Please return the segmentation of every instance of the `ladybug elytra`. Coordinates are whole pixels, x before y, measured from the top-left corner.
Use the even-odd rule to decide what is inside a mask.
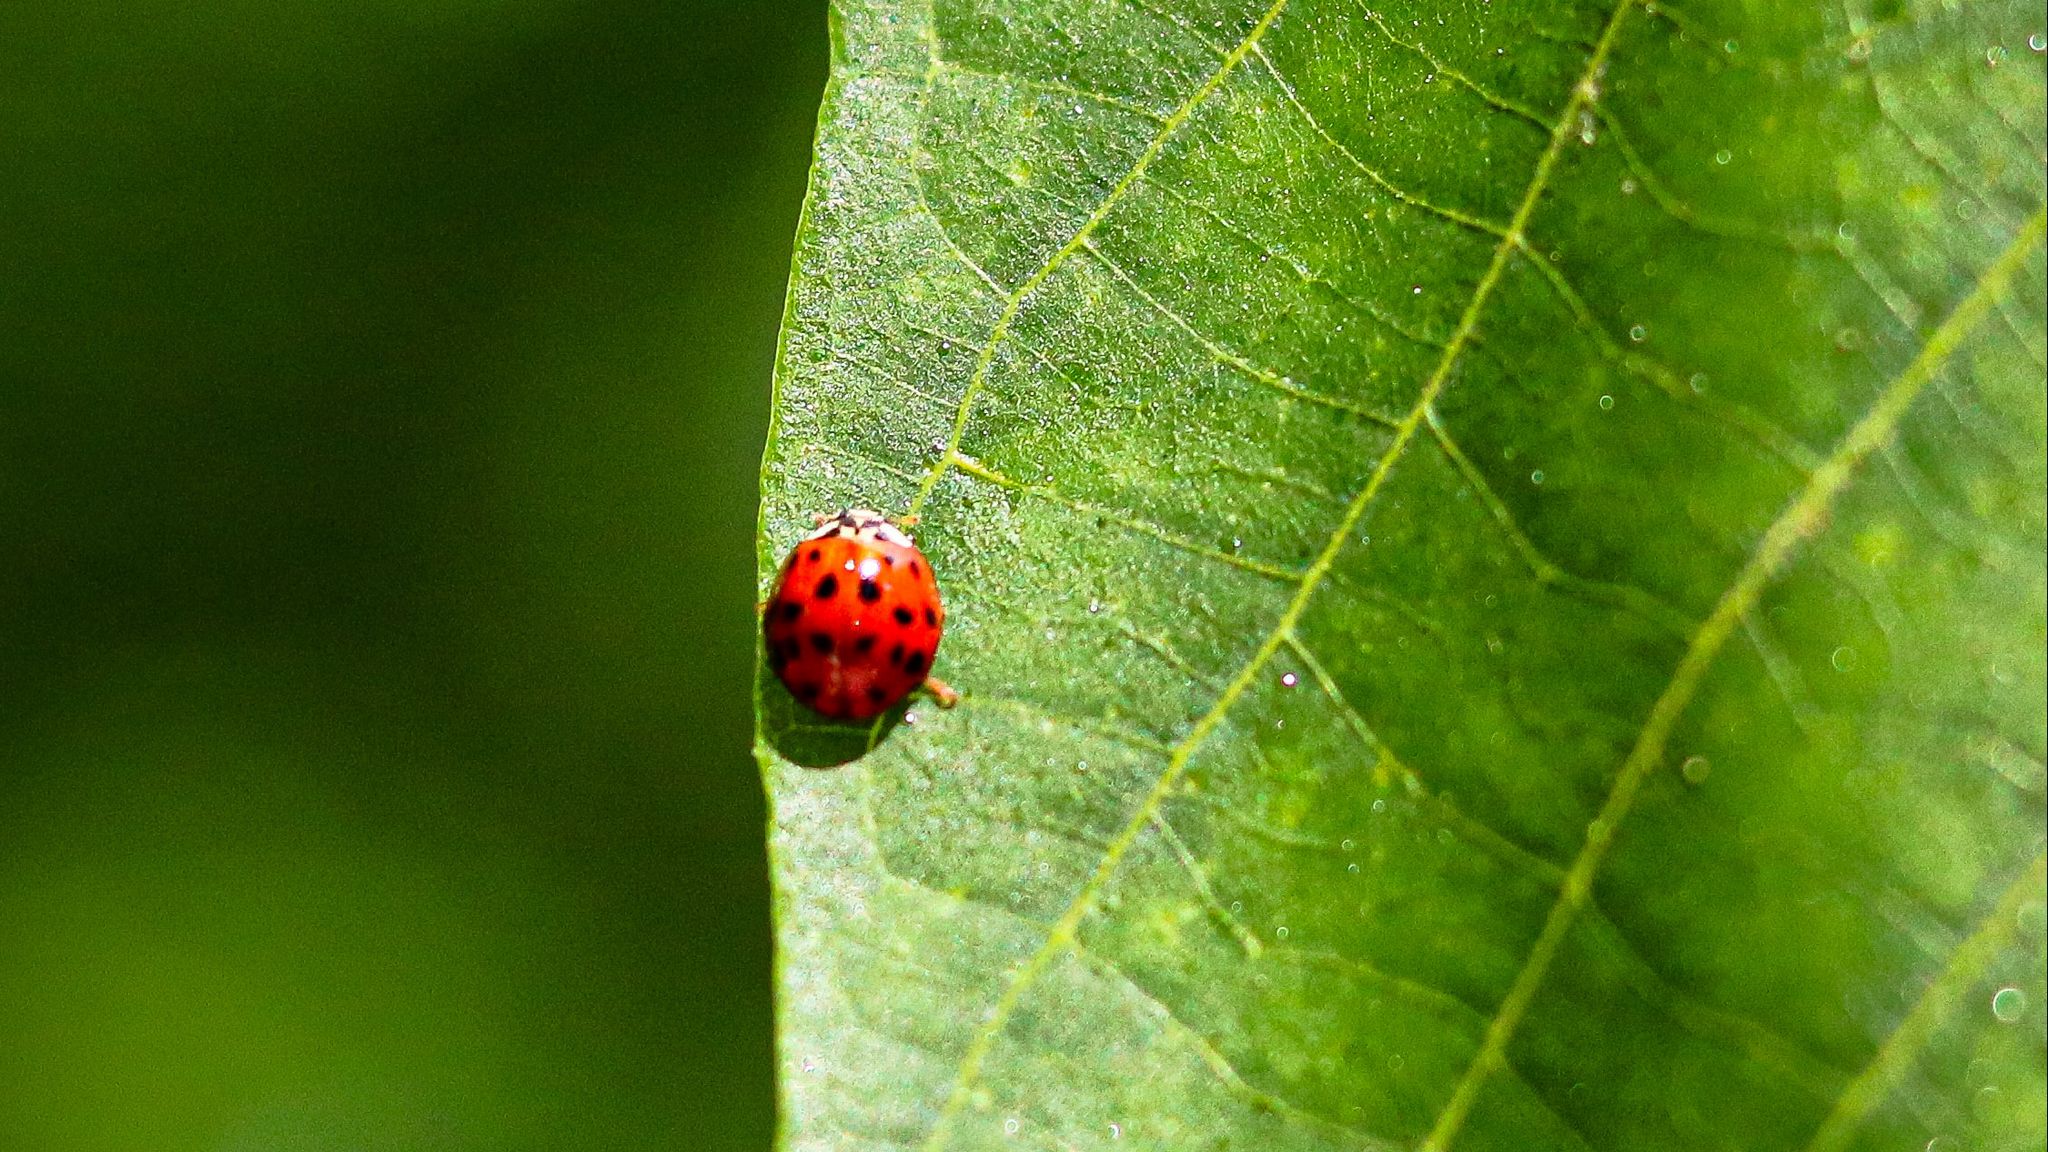
[[[934,573],[909,536],[877,512],[854,508],[820,522],[819,529],[791,550],[763,615],[769,664],[793,695],[816,712],[831,719],[862,720],[882,714],[922,686],[944,707],[958,698],[952,690],[928,675],[942,635],[944,613]]]

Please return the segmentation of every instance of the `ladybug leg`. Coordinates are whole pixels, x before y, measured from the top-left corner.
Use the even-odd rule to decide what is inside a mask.
[[[920,689],[931,698],[934,704],[943,709],[952,708],[959,701],[960,693],[944,682],[934,677],[926,677]]]

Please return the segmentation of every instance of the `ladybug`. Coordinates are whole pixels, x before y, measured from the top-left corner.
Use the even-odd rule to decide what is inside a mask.
[[[852,509],[819,521],[819,528],[792,550],[782,567],[775,592],[764,608],[764,629],[769,665],[796,698],[826,718],[861,721],[882,714],[922,686],[942,706],[952,706],[958,694],[928,674],[942,635],[944,612],[934,573],[910,537],[876,511]]]

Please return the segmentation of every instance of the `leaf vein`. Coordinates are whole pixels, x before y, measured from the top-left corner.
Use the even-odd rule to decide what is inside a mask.
[[[1866,1115],[1897,1087],[1919,1052],[1954,1009],[1956,1001],[1981,974],[2011,931],[2022,903],[2031,896],[2037,898],[2048,875],[2048,855],[2038,855],[2009,885],[1998,902],[1966,939],[1951,952],[1943,967],[1863,1069],[1843,1091],[1831,1112],[1805,1147],[1805,1152],[1836,1152],[1848,1144]]]
[[[1887,444],[1912,401],[1985,315],[2025,259],[2042,240],[2044,216],[2040,209],[1899,375],[1770,526],[1698,632],[1645,721],[1640,736],[1623,765],[1539,935],[1488,1028],[1486,1042],[1459,1081],[1423,1145],[1424,1152],[1447,1152],[1461,1129],[1490,1070],[1504,1060],[1505,1053],[1580,909],[1589,904],[1593,881],[1646,778],[1662,760],[1666,742],[1743,613],[1756,603],[1764,588],[1780,574],[1802,544],[1824,526],[1836,498],[1868,457]],[[1634,0],[1624,0],[1616,22]]]
[[[1194,755],[1285,641],[1410,441],[1475,333],[1481,311],[1500,281],[1557,162],[1566,135],[1581,108],[1596,95],[1595,83],[1619,26],[1635,0],[1621,0],[1572,93],[1544,151],[1539,158],[1510,225],[1469,298],[1450,341],[1366,483],[1355,496],[1277,622],[1217,700],[1176,748],[1160,775],[1039,948],[1014,974],[984,1025],[965,1051],[954,1084],[924,1147],[929,1152],[944,1148],[956,1119],[967,1104],[982,1065],[1025,995],[1056,957],[1075,945],[1080,924],[1094,908],[1103,889],[1164,799],[1174,792]],[[1248,53],[1262,31],[1278,16],[1285,0],[1276,4],[1239,49]]]
[[[1481,501],[1540,586],[1555,587],[1594,602],[1621,608],[1683,640],[1690,638],[1698,623],[1651,592],[1628,585],[1591,579],[1570,572],[1553,561],[1531,540],[1480,470],[1459,447],[1433,409],[1426,416],[1437,443]]]
[[[906,512],[916,516],[948,469],[956,463],[965,430],[975,402],[985,384],[996,351],[1020,314],[1024,303],[1066,259],[1077,253],[1114,208],[1128,195],[1194,110],[1214,92],[1278,19],[1289,0],[1276,0],[1237,48],[1166,120],[1126,173],[1113,186],[1075,233],[1006,298],[1004,307],[979,356],[960,401],[946,450],[930,469]]]
[[[1300,583],[1303,573],[1200,544],[1151,521],[1129,514],[1074,499],[1051,487],[1019,481],[993,469],[968,456],[962,455],[955,459],[954,467],[963,473],[1000,488],[1049,500],[1079,514],[1096,517],[1106,522],[1149,537],[1186,554],[1214,561],[1286,583]]]
[[[1089,254],[1151,308],[1179,328],[1215,359],[1230,366],[1249,378],[1291,398],[1353,415],[1383,427],[1392,427],[1397,422],[1382,414],[1295,384],[1291,379],[1259,366],[1203,334],[1187,319],[1136,282],[1123,268],[1091,244]]]
[[[1316,134],[1371,182],[1399,201],[1456,224],[1496,238],[1505,235],[1505,228],[1477,216],[1437,204],[1422,195],[1408,191],[1365,162],[1330,132],[1300,97],[1296,87],[1261,48],[1254,53],[1273,77],[1290,104]]]

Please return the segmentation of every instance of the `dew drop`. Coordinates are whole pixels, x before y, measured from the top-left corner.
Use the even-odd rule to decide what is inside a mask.
[[[1545,480],[1545,473],[1541,470],[1534,470],[1530,475],[1531,483],[1539,486],[1543,484]]]
[[[1349,852],[1353,850],[1355,846],[1354,840],[1347,838],[1341,841],[1340,846],[1341,850],[1345,852]]]
[[[1242,901],[1232,901],[1230,905],[1230,909],[1232,913],[1241,913],[1243,909]]]
[[[1723,47],[1725,52],[1732,55],[1738,52],[1739,48],[1739,42],[1733,38],[1725,41]]]
[[[1697,785],[1702,783],[1710,776],[1711,764],[1705,756],[1694,755],[1686,758],[1680,766],[1680,774],[1687,783]]]
[[[1717,151],[1714,156],[1715,162],[1719,165],[1728,165],[1732,160],[1733,156],[1731,150],[1723,148]]]
[[[2030,49],[2037,53],[2048,52],[2048,36],[2038,32],[2029,35],[2027,42]]]
[[[1283,940],[1287,939],[1290,930],[1284,926],[1278,926],[1275,931],[1276,939]]]
[[[2026,1008],[2026,996],[2018,987],[2007,986],[1997,991],[1991,999],[1991,1008],[1995,1018],[2004,1023],[2013,1023],[2018,1021],[2024,1016]]]
[[[1646,340],[1648,333],[1647,326],[1640,324],[1635,324],[1629,329],[1628,334],[1631,340],[1639,343]]]
[[[1637,191],[1638,186],[1635,180],[1631,178],[1624,178],[1620,185],[1620,191],[1625,195],[1632,195]]]
[[[1613,395],[1601,395],[1598,400],[1598,405],[1601,410],[1605,411],[1609,411],[1614,408],[1615,402]]]
[[[1423,294],[1424,289],[1420,284],[1416,284],[1411,287],[1411,293],[1418,296]]]
[[[1360,867],[1355,861],[1347,866],[1347,872],[1354,875],[1360,873]]]
[[[1120,1124],[1112,1122],[1108,1126],[1112,1140],[1121,1139],[1122,1131]]]
[[[1375,813],[1383,813],[1386,809],[1386,801],[1383,799],[1375,799],[1371,806],[1371,810]]]
[[[1852,648],[1845,646],[1835,648],[1830,656],[1830,663],[1834,669],[1840,672],[1846,672],[1852,670],[1856,665],[1856,653]]]
[[[1405,1067],[1405,1059],[1402,1055],[1397,1053],[1389,1057],[1388,1062],[1389,1069],[1393,1071],[1398,1072]]]
[[[2006,51],[2002,46],[1994,45],[1986,49],[1984,54],[1987,66],[1995,68],[2003,62],[2006,56]]]
[[[1280,678],[1281,683],[1284,687],[1293,688],[1298,682],[1298,678],[1295,673],[1290,672],[1283,674]]]
[[[1702,394],[1707,390],[1708,379],[1705,373],[1693,373],[1688,382],[1693,394]]]
[[[1006,1135],[1014,1135],[1018,1133],[1021,1127],[1020,1121],[1015,1118],[1009,1118],[1004,1121],[1003,1129]]]

